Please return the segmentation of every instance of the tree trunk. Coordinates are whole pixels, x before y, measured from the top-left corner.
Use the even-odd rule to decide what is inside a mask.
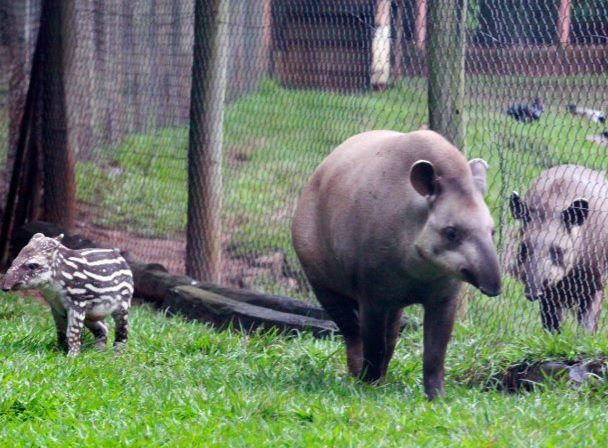
[[[194,56],[192,67],[191,119],[188,155],[188,213],[186,259],[186,271],[188,275],[199,280],[220,282],[221,244],[222,148],[224,102],[226,83],[226,59],[228,47],[228,0],[197,0],[195,6]]]
[[[562,46],[567,46],[569,43],[570,32],[571,22],[571,9],[570,0],[561,0],[558,11],[557,30],[559,44]]]
[[[464,99],[465,53],[465,35],[467,0],[428,0],[428,30],[427,53],[429,70],[428,84],[429,123],[431,129],[441,134],[459,149],[464,150],[465,136],[465,127],[463,103]]]
[[[40,7],[37,0],[33,6],[33,0],[26,0],[25,2],[5,1],[0,6],[0,13],[5,17],[0,26],[0,38],[7,45],[8,59],[3,67],[8,72],[8,105],[9,127],[7,158],[3,168],[5,178],[11,173],[15,159],[21,124],[22,124],[27,92],[29,86],[33,56],[37,38],[37,28],[33,26],[32,10]]]

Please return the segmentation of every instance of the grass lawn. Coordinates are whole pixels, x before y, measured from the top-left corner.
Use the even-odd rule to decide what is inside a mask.
[[[607,347],[569,331],[559,337],[536,333],[516,343],[498,335],[483,335],[466,321],[458,325],[447,359],[447,397],[432,403],[425,401],[421,384],[421,335],[419,330],[402,335],[385,384],[375,387],[362,384],[346,375],[343,349],[340,339],[317,340],[306,334],[293,337],[270,334],[245,335],[218,331],[201,324],[169,318],[139,306],[132,311],[132,334],[126,353],[98,352],[91,346],[90,334],[79,358],[69,359],[55,349],[55,334],[50,312],[31,300],[3,294],[0,306],[0,446],[322,446],[523,446],[602,446],[608,438],[606,407],[607,384],[591,384],[575,389],[556,381],[535,392],[512,396],[492,389],[492,377],[513,362],[539,357],[557,359],[583,353],[592,356]]]

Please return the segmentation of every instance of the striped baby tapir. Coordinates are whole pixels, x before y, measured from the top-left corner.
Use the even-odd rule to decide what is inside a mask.
[[[91,248],[76,250],[69,249],[61,244],[63,234],[53,239],[37,232],[20,252],[11,265],[4,278],[3,290],[39,289],[50,306],[56,327],[59,345],[71,356],[76,356],[80,352],[82,330],[85,325],[95,337],[95,346],[102,350],[107,344],[108,329],[103,320],[110,314],[115,322],[115,347],[120,347],[126,343],[128,336],[128,314],[134,289],[132,271],[117,249],[107,249]]]

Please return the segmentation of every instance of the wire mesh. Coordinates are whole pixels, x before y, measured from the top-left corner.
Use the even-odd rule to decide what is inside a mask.
[[[374,129],[391,129],[405,132],[428,127],[427,89],[428,69],[425,45],[427,41],[426,0],[356,0],[344,1],[268,0],[233,0],[223,21],[227,24],[227,75],[223,127],[221,217],[221,283],[314,300],[291,246],[289,226],[299,192],[317,165],[338,143],[359,132]],[[162,263],[171,272],[184,274],[186,249],[188,148],[194,36],[194,2],[184,0],[64,1],[66,51],[64,69],[69,147],[74,153],[77,203],[76,231],[103,244],[122,248],[136,261]],[[524,299],[524,285],[514,267],[521,251],[521,227],[511,215],[508,199],[516,189],[531,207],[541,207],[526,196],[532,183],[547,168],[574,163],[597,171],[605,168],[608,139],[603,111],[608,101],[608,4],[602,0],[540,1],[468,0],[466,23],[465,102],[467,156],[487,159],[491,168],[487,200],[497,225],[496,241],[505,273],[505,292],[500,299],[477,298],[469,304],[468,321],[484,326],[490,318],[494,329],[507,334],[541,328],[540,304]],[[0,153],[4,166],[0,191],[5,197],[11,173],[16,135],[40,22],[41,0],[0,3]],[[578,248],[561,247],[562,259],[601,271],[595,278],[581,273],[581,282],[604,284],[605,255],[583,250],[584,246],[602,247],[605,231],[589,237],[582,231]],[[583,194],[591,205],[589,212],[603,229],[603,190],[599,187]],[[545,204],[547,215],[558,216],[579,195],[563,186],[560,206]],[[544,245],[550,261],[561,261],[550,242]],[[571,256],[578,249],[581,259]]]

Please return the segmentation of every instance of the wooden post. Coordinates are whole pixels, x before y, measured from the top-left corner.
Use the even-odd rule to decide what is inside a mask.
[[[465,50],[465,35],[467,0],[428,0],[427,27],[428,91],[429,123],[431,129],[441,134],[464,153],[465,133],[464,106]],[[462,320],[466,315],[468,307],[468,295],[462,293],[457,317]]]
[[[40,34],[46,38],[44,68],[42,76],[42,117],[41,122],[44,190],[44,216],[47,221],[69,229],[73,228],[75,216],[75,197],[76,189],[74,156],[69,146],[68,131],[68,123],[66,107],[65,84],[67,65],[66,48],[73,43],[65,39],[66,34],[65,25],[75,21],[64,15],[74,8],[68,8],[61,2],[47,0],[43,5]]]
[[[263,0],[263,18],[262,43],[263,51],[266,62],[266,68],[265,75],[274,76],[273,42],[272,39],[272,0]]]
[[[394,58],[394,62],[393,79],[399,79],[403,77],[404,73],[404,46],[406,45],[404,31],[404,18],[405,14],[403,2],[397,2],[396,12],[395,27]]]
[[[557,35],[560,46],[567,46],[569,43],[570,32],[571,22],[571,9],[570,0],[561,0],[558,11],[557,30]]]
[[[191,103],[190,110],[190,127],[188,157],[188,215],[186,257],[186,271],[188,275],[199,280],[219,282],[220,278],[221,247],[222,146],[224,99],[225,95],[228,40],[228,0],[197,0],[195,4],[195,21]]]
[[[390,0],[377,0],[376,4],[375,21],[375,29],[372,46],[371,84],[373,89],[382,90],[386,88],[389,80],[391,59],[391,38],[390,34],[391,30],[391,4]]]
[[[419,50],[424,50],[425,48],[426,37],[427,27],[427,0],[416,0],[415,7],[415,34],[414,39],[416,48]]]
[[[429,70],[428,83],[429,124],[431,129],[441,134],[459,149],[464,150],[465,136],[465,125],[463,105],[464,99],[465,53],[465,35],[467,0],[428,0],[427,31],[427,53]]]
[[[94,21],[94,9],[93,0],[63,0],[59,2],[63,8],[61,12],[62,54],[62,73],[65,96],[66,119],[69,130],[68,135],[68,144],[72,151],[77,154],[81,160],[92,160],[96,157],[97,141],[94,129],[95,125],[98,121],[98,108],[94,106],[100,90],[95,88],[95,50],[93,33]]]

